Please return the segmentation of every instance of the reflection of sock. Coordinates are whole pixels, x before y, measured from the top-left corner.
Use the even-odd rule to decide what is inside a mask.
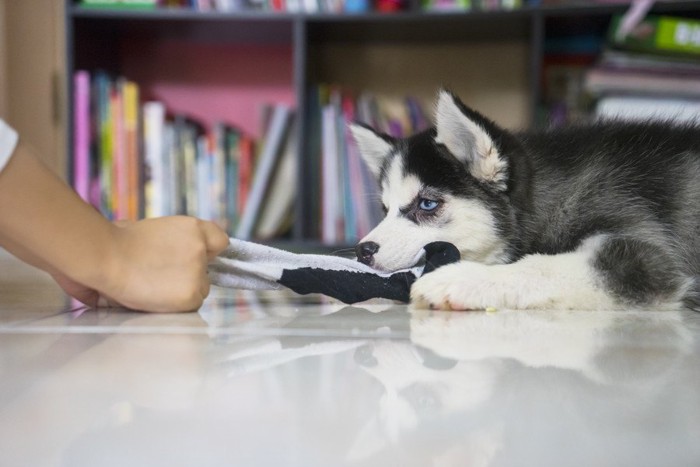
[[[278,289],[284,286],[300,294],[319,293],[336,298],[345,303],[354,303],[372,298],[385,298],[408,302],[411,284],[423,273],[423,266],[390,273],[382,273],[354,260],[339,257],[323,255],[297,254],[237,239],[231,239],[229,248],[210,264],[209,274],[213,284],[226,287],[248,289]],[[459,253],[453,245],[445,242],[436,242],[426,246],[426,273],[442,265],[459,260]]]

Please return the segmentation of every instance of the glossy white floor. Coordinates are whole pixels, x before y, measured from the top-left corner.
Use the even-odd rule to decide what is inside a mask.
[[[68,310],[61,295],[45,278],[6,259],[0,262],[0,466],[612,466],[699,466],[700,454],[700,314],[681,312],[638,313],[542,312],[446,313],[416,311],[384,303],[353,307],[283,294],[252,295],[216,289],[198,314],[156,315],[117,310]]]

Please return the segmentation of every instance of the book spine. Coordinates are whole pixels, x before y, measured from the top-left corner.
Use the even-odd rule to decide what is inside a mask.
[[[100,181],[99,185],[100,189],[100,210],[108,219],[113,219],[111,194],[112,186],[112,158],[113,144],[112,111],[111,107],[112,99],[112,84],[106,75],[101,75],[99,87],[100,129],[100,150],[99,154],[100,160]]]
[[[152,101],[144,104],[143,109],[144,143],[144,155],[145,173],[144,188],[146,217],[159,217],[165,215],[169,212],[166,208],[164,199],[166,194],[165,177],[166,140],[165,129],[165,108],[162,103]]]
[[[112,178],[111,203],[114,220],[127,220],[128,188],[127,172],[126,149],[125,122],[125,108],[124,95],[125,81],[121,78],[117,83],[113,91],[111,100],[112,120]]]
[[[328,104],[322,108],[322,223],[322,241],[327,244],[336,243],[339,238],[336,220],[338,216],[338,186],[337,182],[338,172],[337,139],[335,122],[336,118],[334,109],[332,105]]]
[[[126,194],[125,198],[126,202],[126,218],[133,221],[138,220],[139,216],[140,206],[142,202],[140,195],[142,191],[140,187],[141,183],[140,176],[141,161],[139,143],[139,89],[135,82],[127,81],[124,86],[124,126],[125,148],[125,182]]]
[[[90,74],[86,71],[77,71],[74,77],[74,167],[73,179],[74,187],[79,196],[87,202],[90,200],[90,179],[91,175],[90,162]]]

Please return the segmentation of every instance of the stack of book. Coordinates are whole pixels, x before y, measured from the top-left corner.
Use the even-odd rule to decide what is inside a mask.
[[[385,12],[392,12],[406,9],[408,5],[407,0],[377,0],[373,2],[369,0],[82,0],[82,6],[93,8],[133,9],[176,8],[205,12],[216,12],[261,11],[299,13],[303,12],[312,13],[322,12],[333,13],[359,13],[375,10]]]
[[[377,96],[367,92],[354,96],[339,86],[319,85],[309,92],[310,132],[310,170],[320,174],[320,184],[314,186],[311,198],[315,204],[309,208],[312,213],[311,225],[319,227],[319,234],[323,243],[330,244],[353,243],[365,236],[383,217],[377,182],[369,172],[361,157],[349,129],[349,123],[361,123],[394,137],[404,137],[428,127],[429,123],[421,106],[415,98],[395,99]]]
[[[590,115],[591,101],[589,94],[585,92],[583,84],[586,73],[595,63],[600,55],[604,40],[596,34],[577,34],[573,35],[547,37],[544,44],[544,51],[542,67],[542,101],[541,106],[538,110],[538,125],[555,127],[588,120]]]
[[[142,215],[143,197],[140,188],[142,182],[140,160],[139,86],[124,78],[112,79],[104,73],[97,73],[92,77],[85,71],[78,71],[74,78],[75,103],[73,180],[75,189],[81,197],[96,207],[111,219],[134,220]]]
[[[585,89],[597,98],[596,115],[602,117],[613,117],[629,119],[664,119],[700,121],[700,21],[694,19],[649,15],[627,34],[622,33],[620,17],[614,18],[609,31],[608,40],[609,48],[603,53],[599,63],[588,72],[585,79]]]
[[[296,173],[293,123],[294,117],[291,109],[283,105],[271,105],[264,137],[258,142],[233,126],[221,122],[208,129],[198,122],[182,114],[170,114],[162,102],[154,101],[139,103],[139,86],[124,78],[113,78],[102,72],[78,71],[75,76],[73,184],[78,194],[112,220],[136,220],[140,218],[173,215],[191,215],[216,222],[231,234],[239,237],[264,239],[278,236],[289,230],[296,187]]]
[[[154,9],[159,5],[159,0],[82,0],[81,4],[86,7],[97,8],[122,9]]]
[[[509,10],[519,8],[523,6],[523,0],[422,0],[421,4],[424,11],[435,12],[465,11],[474,10],[486,11]]]

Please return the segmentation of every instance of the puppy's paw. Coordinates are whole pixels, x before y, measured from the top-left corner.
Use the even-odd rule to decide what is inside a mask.
[[[487,274],[486,266],[469,262],[461,262],[442,267],[416,280],[411,289],[411,301],[414,307],[447,310],[465,311],[470,310],[484,310],[491,307],[498,307],[502,305],[495,297],[489,296],[492,288],[484,279]]]

